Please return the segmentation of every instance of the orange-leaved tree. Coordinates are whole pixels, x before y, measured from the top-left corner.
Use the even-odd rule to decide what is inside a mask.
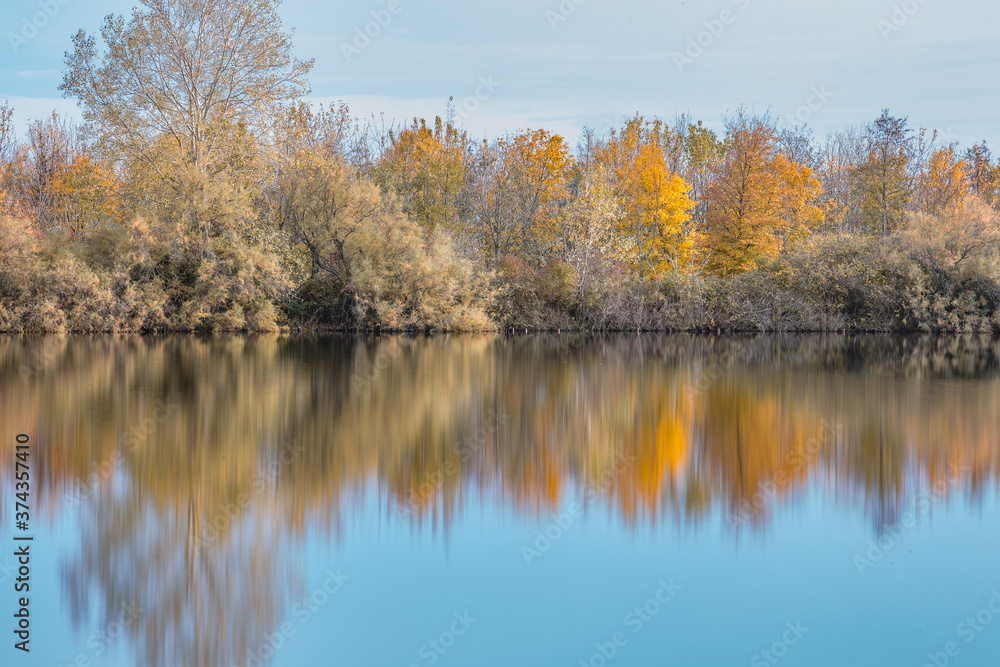
[[[714,180],[706,192],[707,206],[706,240],[711,253],[710,267],[724,276],[755,269],[764,261],[778,256],[790,241],[802,236],[823,221],[823,212],[816,204],[822,190],[820,182],[809,168],[788,159],[778,151],[776,125],[769,115],[755,116],[742,109],[726,120],[726,153]]]
[[[494,263],[509,254],[518,254],[525,258],[540,261],[561,250],[563,240],[559,231],[559,205],[568,198],[567,183],[573,162],[564,138],[544,130],[527,130],[518,134],[480,145],[471,158],[469,200],[472,219],[471,231],[487,262]]]

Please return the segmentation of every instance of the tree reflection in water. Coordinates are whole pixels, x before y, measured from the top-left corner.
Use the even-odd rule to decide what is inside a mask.
[[[141,665],[244,665],[249,654],[285,618],[285,600],[301,590],[300,553],[306,532],[340,537],[342,524],[373,488],[391,513],[414,526],[447,530],[455,518],[484,499],[527,517],[554,512],[570,493],[585,497],[589,510],[611,511],[638,531],[665,524],[706,530],[712,516],[723,516],[725,529],[765,531],[776,509],[817,488],[828,502],[868,516],[877,535],[921,495],[977,503],[998,482],[1000,439],[1000,343],[987,337],[903,338],[864,336],[735,337],[566,335],[525,337],[349,338],[0,338],[0,413],[6,423],[27,424],[37,435],[35,487],[49,516],[77,512],[81,545],[64,565],[64,590],[77,623],[94,607],[110,622],[127,603],[144,610],[126,629]]]

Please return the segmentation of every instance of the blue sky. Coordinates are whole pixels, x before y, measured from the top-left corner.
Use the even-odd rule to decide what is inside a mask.
[[[320,101],[345,100],[358,115],[384,112],[387,120],[441,114],[450,95],[460,104],[462,124],[475,136],[542,127],[565,134],[574,145],[585,123],[601,130],[635,112],[669,118],[684,111],[718,128],[724,115],[741,104],[787,118],[805,118],[818,135],[875,118],[883,107],[910,118],[911,125],[939,130],[966,146],[984,139],[1000,150],[1000,3],[977,0],[844,0],[837,2],[794,2],[790,0],[511,0],[488,3],[448,0],[371,0],[319,3],[314,0],[286,0],[280,9],[287,28],[294,28],[298,56],[315,58],[311,96]],[[76,29],[98,30],[104,14],[129,12],[132,0],[0,0],[0,98],[13,102],[20,129],[25,119],[58,110],[74,113],[74,102],[58,97],[62,58]],[[47,7],[50,15],[34,36],[26,25]],[[367,29],[374,37],[357,38]]]

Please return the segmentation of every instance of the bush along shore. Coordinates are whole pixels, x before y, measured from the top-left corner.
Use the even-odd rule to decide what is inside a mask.
[[[81,123],[54,114],[15,131],[11,106],[0,104],[0,333],[364,331],[790,331],[999,332],[1000,322],[1000,165],[984,143],[963,148],[886,111],[869,123],[817,138],[807,129],[741,108],[726,117],[719,133],[684,115],[669,121],[635,115],[602,135],[585,128],[574,149],[564,137],[539,128],[476,141],[455,123],[455,108],[444,104],[443,117],[392,126],[353,117],[345,104],[319,108],[304,102],[312,61],[297,61],[273,0],[242,0],[234,3],[188,2],[180,12],[171,1],[140,7],[127,22],[110,16],[100,40],[81,31],[69,43],[60,91],[80,105]],[[190,80],[189,59],[212,71]],[[190,39],[200,24],[216,26],[205,39]],[[232,81],[223,89],[205,82]]]

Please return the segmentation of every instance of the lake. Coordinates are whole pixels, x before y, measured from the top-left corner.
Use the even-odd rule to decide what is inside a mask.
[[[0,581],[4,665],[291,666],[482,666],[809,665],[997,665],[1000,645],[1000,341],[989,337],[542,335],[519,337],[0,337],[0,408],[4,454],[0,469]],[[15,576],[15,446],[20,432],[30,437],[31,654],[14,650]]]

